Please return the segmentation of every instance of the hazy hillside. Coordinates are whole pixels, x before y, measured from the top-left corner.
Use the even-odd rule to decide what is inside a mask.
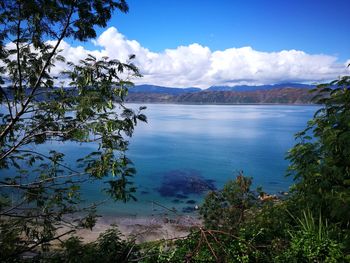
[[[127,102],[160,103],[194,103],[199,104],[203,103],[214,104],[243,104],[247,103],[258,104],[272,103],[289,104],[309,104],[314,95],[310,94],[310,90],[311,86],[301,88],[299,87],[285,87],[277,88],[277,85],[253,86],[245,86],[243,90],[243,86],[227,87],[226,88],[237,88],[237,90],[225,90],[226,87],[214,87],[204,90],[197,88],[173,88],[149,85],[141,85],[129,88],[129,93],[126,99]],[[6,88],[4,90],[10,100],[13,99],[13,95],[10,89]],[[37,101],[47,100],[47,96],[41,95],[36,97]],[[73,96],[76,94],[76,89],[68,88]],[[254,90],[259,87],[261,89]],[[299,84],[293,84],[296,86]]]
[[[248,91],[214,91],[206,90],[198,92],[189,92],[181,94],[167,94],[143,92],[129,93],[126,99],[127,102],[148,102],[175,103],[208,103],[217,104],[226,103],[230,104],[253,103],[261,103],[304,104],[310,104],[313,96],[309,91],[309,89],[301,88],[277,88],[273,89]]]
[[[297,88],[312,89],[316,87],[313,85],[304,84],[296,83],[279,83],[281,84],[265,85],[250,86],[248,85],[242,85],[230,87],[231,86],[213,86],[207,89],[209,91],[248,91],[267,90],[275,89],[288,88]]]

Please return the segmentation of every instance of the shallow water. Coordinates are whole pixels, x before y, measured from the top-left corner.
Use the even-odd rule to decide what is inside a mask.
[[[200,204],[203,197],[202,192],[190,191],[186,190],[187,181],[193,178],[200,180],[200,184],[212,182],[216,188],[222,187],[227,180],[234,178],[241,169],[245,175],[253,177],[254,187],[262,186],[265,191],[273,193],[280,191],[287,191],[293,180],[285,177],[288,162],[284,159],[288,150],[294,145],[294,134],[304,128],[308,120],[312,117],[318,106],[255,105],[194,105],[152,104],[147,106],[146,114],[148,118],[148,124],[143,123],[138,126],[130,143],[129,156],[133,161],[138,172],[135,181],[138,188],[137,198],[140,200],[126,205],[108,205],[102,209],[104,213],[112,214],[122,212],[133,214],[146,214],[159,213],[166,210],[157,205],[152,204],[152,200],[169,208],[175,208],[180,212],[190,212],[196,204]],[[130,104],[134,109],[140,105]],[[176,193],[174,185],[180,187]]]

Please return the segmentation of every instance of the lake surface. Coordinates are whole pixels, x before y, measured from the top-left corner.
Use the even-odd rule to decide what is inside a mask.
[[[178,184],[186,183],[188,178],[193,177],[214,184],[217,188],[221,188],[227,180],[234,179],[241,170],[248,176],[253,177],[254,187],[261,185],[266,192],[275,193],[282,191],[286,191],[292,182],[292,178],[285,178],[288,162],[285,158],[287,152],[295,143],[294,134],[305,128],[307,121],[311,119],[318,106],[254,105],[186,105],[152,104],[147,106],[146,114],[148,118],[148,124],[141,123],[136,129],[131,141],[128,155],[133,161],[137,170],[137,174],[134,181],[138,189],[136,196],[139,201],[126,204],[108,204],[100,210],[107,214],[128,214],[147,215],[167,211],[151,202],[154,201],[168,208],[175,208],[180,212],[194,206],[192,200],[199,205],[204,195],[179,190],[176,194],[170,183]],[[90,190],[90,196],[96,196],[93,186]],[[137,104],[127,104],[133,108],[138,108]]]
[[[130,140],[128,156],[134,163],[137,173],[133,180],[138,189],[136,194],[137,202],[119,203],[108,202],[99,208],[99,212],[106,215],[133,216],[142,216],[170,212],[166,208],[171,209],[175,208],[179,213],[188,212],[201,203],[203,199],[202,187],[215,188],[220,189],[227,181],[236,177],[239,171],[243,171],[245,175],[253,177],[254,187],[262,186],[265,191],[271,193],[276,193],[280,191],[287,191],[292,182],[292,178],[285,177],[288,163],[285,159],[287,151],[295,144],[294,137],[295,133],[305,128],[307,121],[311,119],[318,106],[255,105],[189,105],[167,104],[150,104],[145,111],[149,123],[140,123],[136,128],[133,136]],[[67,164],[74,166],[75,160],[96,149],[93,145],[80,145],[69,143],[61,144],[54,143],[40,146],[40,150],[45,151],[57,148],[65,153],[67,158]],[[92,201],[104,200],[106,196],[99,190],[105,185],[101,182],[95,182],[84,185],[84,195],[87,200]],[[132,108],[136,109],[141,105],[135,104],[127,104]]]

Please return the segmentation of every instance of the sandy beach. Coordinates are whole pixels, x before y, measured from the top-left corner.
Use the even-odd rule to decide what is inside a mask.
[[[192,227],[193,228],[201,226],[201,220],[195,216],[187,215],[181,215],[169,217],[170,216],[164,216],[156,215],[158,216],[128,217],[118,217],[106,216],[99,218],[92,230],[86,229],[78,230],[75,234],[83,239],[83,242],[91,242],[96,240],[98,236],[113,225],[116,225],[126,239],[135,239],[137,243],[138,243],[163,239],[169,239],[187,236]]]

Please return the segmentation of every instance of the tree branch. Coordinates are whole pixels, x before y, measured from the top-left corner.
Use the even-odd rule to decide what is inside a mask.
[[[19,86],[21,91],[23,90],[22,83],[22,72],[20,60],[20,48],[19,44],[21,31],[21,19],[20,18],[18,22],[17,27],[17,40],[16,42],[17,64],[19,79]],[[21,17],[21,5],[19,1],[18,3],[18,12],[19,18]]]
[[[13,120],[13,116],[12,109],[10,102],[6,93],[3,89],[4,88],[0,87],[0,91],[3,95],[5,98],[9,112],[11,120],[11,121]]]
[[[21,110],[17,113],[15,117],[5,128],[1,133],[0,136],[0,141],[2,141],[7,135],[19,119],[25,112],[27,106],[28,106],[32,99],[36,91],[40,85],[42,79],[44,75],[45,71],[50,64],[51,60],[55,54],[57,50],[58,47],[65,36],[74,10],[74,5],[72,5],[71,8],[70,12],[68,16],[66,24],[55,46],[51,52],[43,67],[35,84],[32,90],[27,99],[22,105],[22,106]]]

